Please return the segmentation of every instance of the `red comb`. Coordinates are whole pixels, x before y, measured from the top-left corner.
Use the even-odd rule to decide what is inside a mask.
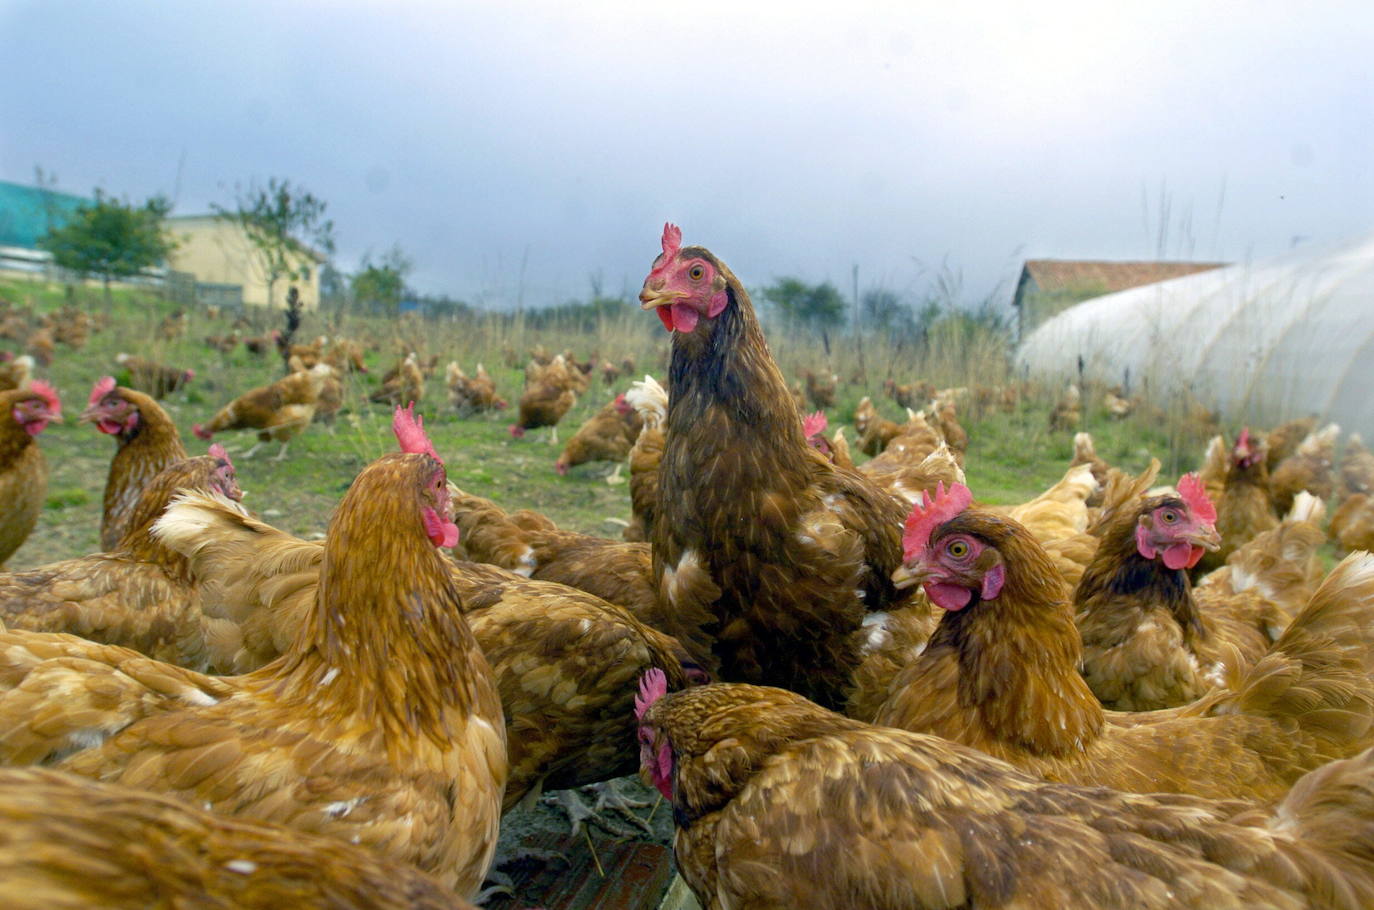
[[[808,439],[824,432],[829,424],[824,412],[818,411],[806,416],[803,420],[803,426],[804,436]]]
[[[920,501],[916,502],[906,521],[903,537],[903,553],[906,560],[913,559],[925,550],[931,535],[938,526],[960,514],[971,504],[972,496],[968,486],[955,482],[946,493],[943,482],[939,482],[933,500],[928,491],[923,493]]]
[[[1205,486],[1197,473],[1190,473],[1182,476],[1179,481],[1177,487],[1180,496],[1194,516],[1209,524],[1215,523],[1217,516],[1217,512],[1206,491]]]
[[[672,266],[681,247],[681,230],[676,226],[668,223],[665,224],[661,242],[663,250],[661,260],[650,272],[646,282],[666,273]]]
[[[50,384],[42,380],[33,380],[30,384],[29,390],[43,398],[54,417],[61,417],[61,407],[60,400],[56,391]]]
[[[1237,448],[1243,447],[1250,448],[1250,436],[1248,427],[1242,428],[1242,430],[1236,444]]]
[[[415,403],[411,402],[406,408],[397,407],[394,417],[392,428],[403,452],[429,454],[437,460],[442,461],[423,428],[423,418],[414,414]]]
[[[652,668],[641,676],[639,687],[639,693],[635,698],[635,711],[637,720],[642,719],[643,715],[658,699],[667,694],[667,683],[666,674],[660,668]]]
[[[208,450],[208,454],[212,457],[232,465],[232,462],[228,453],[221,443],[213,443]]]
[[[682,233],[679,227],[670,223],[665,223],[663,234],[661,240],[663,254],[665,261],[673,259],[678,253],[681,247]]]
[[[116,387],[116,380],[111,376],[105,376],[97,381],[92,388],[88,402],[88,405],[93,406],[97,404],[101,399]]]

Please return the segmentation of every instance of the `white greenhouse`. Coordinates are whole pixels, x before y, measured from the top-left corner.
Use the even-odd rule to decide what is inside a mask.
[[[1076,375],[1080,356],[1087,376],[1157,396],[1189,389],[1201,403],[1219,410],[1228,420],[1270,423],[1312,413],[1374,439],[1374,234],[1353,242],[1300,248],[1266,260],[1230,266],[1098,297],[1075,305],[1036,328],[1023,342],[1018,357],[1029,375],[1053,379]]]

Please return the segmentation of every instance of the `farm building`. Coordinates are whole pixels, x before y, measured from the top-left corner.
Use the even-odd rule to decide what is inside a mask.
[[[32,250],[37,248],[37,241],[52,227],[61,225],[72,212],[83,205],[90,204],[93,200],[40,187],[33,187],[0,181],[0,247],[12,247]]]
[[[1106,261],[1036,259],[1025,262],[1017,283],[1013,299],[1017,314],[1018,338],[1023,338],[1037,326],[1075,303],[1111,293],[1222,267],[1224,263],[1175,262],[1165,261]]]
[[[1369,392],[1374,373],[1374,234],[1352,241],[1297,249],[1268,259],[1212,269],[1091,299],[1071,307],[1027,334],[1018,353],[1021,363],[1033,376],[1060,377],[1074,374],[1081,356],[1086,374],[1106,382],[1146,389],[1155,397],[1185,390],[1229,419],[1272,423],[1309,414],[1341,423],[1344,429],[1374,436],[1374,401]]]
[[[232,221],[211,215],[169,217],[165,223],[178,245],[169,258],[169,268],[195,275],[197,295],[204,303],[234,304],[238,302],[250,306],[267,306],[270,300],[267,276],[248,236]],[[316,309],[319,303],[320,269],[327,257],[304,246],[302,253],[292,257],[292,275],[278,279],[271,291],[271,306],[284,307],[288,286],[297,287],[306,309]],[[211,299],[219,297],[237,297],[237,299]]]

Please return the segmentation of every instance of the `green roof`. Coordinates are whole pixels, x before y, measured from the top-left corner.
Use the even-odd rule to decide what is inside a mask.
[[[91,204],[94,200],[55,191],[0,181],[0,246],[11,246],[35,249],[39,238],[48,232],[49,226],[60,225],[80,206]]]

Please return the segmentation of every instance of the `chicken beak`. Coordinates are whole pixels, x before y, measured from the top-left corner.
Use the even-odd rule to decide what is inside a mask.
[[[918,561],[912,564],[901,564],[890,576],[896,590],[904,590],[924,582],[929,576],[930,572],[924,564]]]
[[[1188,542],[1194,545],[1199,546],[1210,551],[1215,551],[1219,549],[1222,541],[1219,533],[1214,528],[1205,526],[1187,535]]]
[[[95,405],[84,410],[79,416],[77,421],[79,423],[97,422],[98,416]]]
[[[660,289],[655,290],[645,286],[640,293],[641,309],[647,311],[659,307],[673,304],[679,300],[684,298],[688,295],[681,291]]]

